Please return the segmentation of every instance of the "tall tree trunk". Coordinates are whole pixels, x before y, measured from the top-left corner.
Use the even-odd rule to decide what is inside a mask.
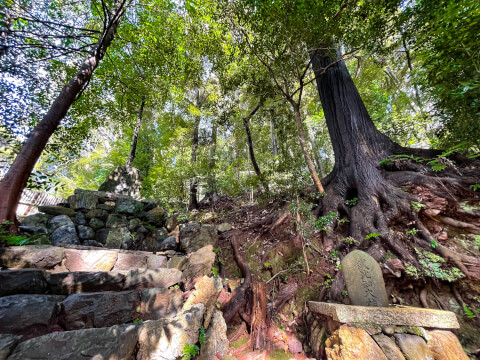
[[[105,29],[92,52],[85,60],[77,73],[63,88],[51,106],[48,112],[30,134],[27,140],[18,154],[6,175],[0,184],[0,192],[2,195],[0,201],[0,222],[7,221],[16,222],[16,211],[22,192],[35,165],[46,145],[50,137],[57,128],[72,104],[91,78],[94,71],[104,56],[108,47],[113,39],[119,22],[125,11],[125,1],[116,0],[115,4],[115,8]]]
[[[265,180],[256,160],[254,152],[253,143],[250,130],[249,123],[249,119],[257,112],[261,105],[259,101],[247,116],[243,118],[243,124],[246,132],[248,149],[250,157],[254,170],[256,174],[260,180],[267,194],[269,191],[268,183]]]
[[[140,107],[138,114],[137,122],[134,131],[132,142],[131,152],[129,157],[126,163],[126,166],[130,166],[134,159],[135,159],[138,136],[140,129],[142,120],[146,97],[147,96],[143,95]]]
[[[315,139],[311,129],[307,126],[307,131],[312,150],[313,156],[315,162],[316,168],[320,173],[321,178],[324,178],[326,174],[325,173],[324,168],[321,161],[317,147],[315,143]]]
[[[199,126],[201,118],[200,116],[195,116],[194,127],[192,139],[191,158],[191,164],[194,165],[197,160],[197,152],[199,140]],[[197,197],[198,189],[198,180],[196,176],[191,179],[190,186],[190,195],[189,210],[198,209],[198,201]]]
[[[209,192],[212,197],[212,199],[216,198],[217,194],[216,189],[216,176],[215,172],[216,160],[217,133],[218,129],[218,122],[214,119],[212,122],[211,146],[210,148],[209,171]]]
[[[278,148],[277,141],[275,133],[275,126],[274,121],[272,118],[270,121],[270,131],[272,147],[272,153],[274,157],[277,157],[278,155]]]
[[[320,194],[324,193],[324,189],[322,184],[319,178],[313,162],[308,149],[303,129],[303,122],[301,117],[300,108],[298,104],[293,104],[293,106],[295,117],[295,121],[297,129],[297,133],[304,157],[307,163],[307,166],[313,178],[314,184]]]

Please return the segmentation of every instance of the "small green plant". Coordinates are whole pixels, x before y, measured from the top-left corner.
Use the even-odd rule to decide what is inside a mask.
[[[200,329],[199,338],[199,343],[202,344],[204,343],[205,339],[205,329],[203,325]]]
[[[325,274],[325,279],[324,284],[326,288],[330,288],[334,280],[330,274],[328,273]]]
[[[183,349],[182,360],[190,360],[196,355],[199,350],[199,347],[196,345],[191,345],[187,343],[184,347]]]
[[[219,248],[214,248],[213,251],[214,253],[218,253],[219,252]]]
[[[446,167],[446,165],[442,163],[440,158],[439,158],[432,160],[428,162],[427,161],[427,165],[429,165],[433,168],[431,169],[436,172],[444,170]]]
[[[350,237],[342,238],[341,241],[345,242],[350,245],[357,244],[359,244],[359,241],[355,240],[353,237],[349,236]]]
[[[348,291],[346,290],[344,290],[340,293],[344,296],[348,296]]]
[[[359,198],[355,197],[350,200],[346,200],[345,203],[348,206],[352,207],[356,205],[358,200],[358,199]]]
[[[139,318],[135,318],[133,321],[134,324],[140,324],[144,322]]]
[[[413,201],[411,203],[411,207],[415,212],[419,212],[422,208],[425,208],[425,205],[421,203]]]
[[[432,248],[435,248],[438,244],[436,241],[432,239],[430,244]]]
[[[214,267],[212,269],[213,276],[216,278],[218,277],[218,268]]]
[[[170,287],[169,288],[170,290],[179,289],[180,288],[178,284]]]
[[[375,237],[381,236],[384,234],[378,233],[372,233],[368,234],[365,238],[367,240],[368,240]]]
[[[313,223],[313,227],[316,229],[327,232],[327,226],[333,223],[333,221],[337,219],[338,218],[338,214],[337,213],[332,211],[330,214],[320,217]]]
[[[345,223],[349,223],[351,221],[346,218],[342,218],[338,220],[338,225]]]
[[[412,228],[412,229],[406,232],[406,234],[410,235],[414,235],[419,231],[415,228]]]
[[[464,303],[463,306],[463,310],[466,316],[471,319],[476,317],[476,314],[474,312],[475,310],[469,307]]]
[[[480,190],[480,184],[472,184],[474,185],[470,185],[470,188],[475,192],[478,190]]]
[[[16,246],[21,246],[31,244],[31,243],[30,239],[23,236],[10,235],[9,229],[12,224],[13,226],[13,222],[7,221],[0,223],[0,242],[6,242],[7,245]]]
[[[264,266],[267,270],[270,266],[271,267],[272,264],[267,262],[265,262],[264,265]]]

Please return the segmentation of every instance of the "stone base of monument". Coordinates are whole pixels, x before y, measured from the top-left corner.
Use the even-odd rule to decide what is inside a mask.
[[[459,328],[457,318],[453,312],[402,306],[394,307],[378,307],[356,306],[318,302],[309,302],[309,308],[311,312],[323,317],[328,331],[331,335],[326,339],[324,351],[327,359],[336,360],[359,359],[420,360],[469,360],[468,356],[464,352],[456,336],[451,330]]]

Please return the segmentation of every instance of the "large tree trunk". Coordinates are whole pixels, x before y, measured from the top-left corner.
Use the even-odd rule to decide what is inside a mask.
[[[146,97],[143,94],[140,108],[138,114],[137,122],[134,131],[132,142],[131,152],[129,157],[126,163],[126,166],[130,166],[135,158],[136,152],[137,143],[138,139],[138,135],[140,130],[142,120]]]
[[[270,121],[270,131],[272,147],[272,153],[274,157],[277,157],[278,155],[278,148],[277,141],[275,133],[275,126],[274,121],[272,118]],[[272,112],[273,114],[273,111]]]
[[[199,140],[199,126],[201,118],[200,116],[196,116],[194,122],[194,126],[192,138],[191,157],[191,164],[194,165],[197,160],[197,152]],[[189,210],[198,209],[198,200],[197,196],[198,188],[198,180],[195,175],[190,182],[190,195]]]
[[[16,210],[23,190],[34,167],[46,145],[50,137],[57,128],[72,104],[76,99],[90,79],[94,71],[104,56],[108,47],[113,39],[120,20],[125,11],[125,1],[116,0],[115,4],[115,8],[105,29],[92,52],[85,60],[77,73],[63,88],[51,106],[48,112],[30,134],[27,140],[18,154],[5,177],[0,184],[0,192],[2,195],[0,199],[0,222],[9,221],[16,222]]]
[[[212,122],[212,128],[211,141],[209,165],[209,192],[211,195],[212,199],[215,199],[217,195],[216,186],[216,173],[215,175],[216,157],[217,136],[218,128],[218,122],[214,119]]]
[[[261,105],[259,101],[251,111],[248,116],[243,118],[243,123],[247,137],[247,141],[250,158],[255,172],[262,184],[267,194],[269,191],[268,183],[266,181],[263,176],[256,160],[253,145],[249,123],[249,119],[257,112]]]

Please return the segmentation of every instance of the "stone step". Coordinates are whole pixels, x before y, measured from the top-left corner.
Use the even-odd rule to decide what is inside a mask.
[[[115,325],[110,327],[85,329],[51,333],[25,341],[17,345],[10,335],[3,335],[8,341],[2,341],[2,335],[0,335],[0,352],[9,352],[8,360],[47,360],[54,359],[58,360],[111,359],[135,359],[139,360],[156,359],[174,360],[182,356],[185,345],[197,343],[205,309],[203,303],[186,310],[169,319],[155,320],[150,320],[140,324]],[[1,348],[2,344],[6,344],[7,350]]]
[[[153,252],[112,249],[106,249],[84,246],[78,246],[60,247],[45,245],[30,245],[28,246],[13,246],[0,249],[0,266],[11,269],[32,268],[44,269],[54,273],[58,272],[77,271],[114,271],[131,270],[139,268],[143,268],[154,269],[167,267],[169,260],[172,265],[178,264],[178,260],[182,258],[182,255],[174,251],[151,253]]]
[[[148,288],[141,291],[132,290],[116,292],[110,291],[87,293],[79,293],[68,296],[31,294],[6,296],[0,298],[0,334],[11,334],[20,335],[27,339],[56,331],[107,327],[135,322],[141,320],[156,320],[174,317],[182,310],[183,302],[182,293],[180,289]]]

